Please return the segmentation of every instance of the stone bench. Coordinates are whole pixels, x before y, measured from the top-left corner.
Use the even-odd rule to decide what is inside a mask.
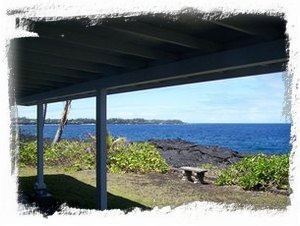
[[[194,167],[180,167],[180,168],[182,172],[182,176],[183,176],[182,180],[186,180],[190,181],[194,183],[199,183],[204,184],[204,174],[208,171],[200,168]]]

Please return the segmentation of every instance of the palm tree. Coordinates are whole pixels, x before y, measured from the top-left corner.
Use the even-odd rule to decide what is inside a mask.
[[[54,144],[60,141],[62,136],[63,130],[65,126],[67,123],[68,119],[68,115],[70,108],[71,104],[71,100],[67,100],[65,103],[64,109],[61,120],[60,119],[60,124],[58,128],[55,136],[52,142],[52,144]]]
[[[47,104],[46,102],[43,106],[43,125],[44,127],[46,116],[47,108]]]

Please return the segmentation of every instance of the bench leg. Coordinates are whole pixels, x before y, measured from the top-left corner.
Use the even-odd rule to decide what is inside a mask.
[[[182,176],[182,180],[187,181],[185,180],[192,181],[192,172],[188,171],[183,171],[182,174],[183,178]]]
[[[199,183],[204,184],[204,172],[199,172],[201,173],[197,173],[195,177],[194,183]]]
[[[191,178],[192,178],[192,182],[196,184],[199,183],[200,183],[200,181],[198,177],[197,173],[194,173],[193,171]]]

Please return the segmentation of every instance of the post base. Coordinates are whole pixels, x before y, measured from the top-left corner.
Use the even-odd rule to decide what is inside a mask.
[[[31,195],[32,201],[36,202],[37,204],[42,206],[46,206],[53,203],[53,197],[48,191],[46,188],[46,186],[43,182],[43,184],[36,183],[34,186],[34,193]]]
[[[53,214],[58,210],[59,206],[59,204],[54,198],[47,190],[48,189],[34,189],[34,192],[29,194],[28,193],[29,197],[30,203],[34,203],[40,212],[46,217]]]
[[[35,189],[34,193],[32,195],[32,200],[38,204],[44,206],[46,206],[50,204],[51,205],[54,199],[53,198],[52,194],[51,194],[46,190],[48,189]]]

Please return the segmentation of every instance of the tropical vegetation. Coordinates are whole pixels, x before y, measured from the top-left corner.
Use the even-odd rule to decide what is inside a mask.
[[[223,170],[214,166],[209,165],[200,167],[209,168],[209,172],[216,175],[215,185],[226,185],[237,185],[245,190],[265,190],[270,188],[285,189],[289,189],[289,155],[275,155],[269,156],[262,154],[249,156]],[[114,139],[109,133],[106,140],[107,148],[107,167],[110,173],[143,173],[154,172],[163,173],[168,172],[169,168],[168,164],[158,151],[152,144],[145,142],[132,143],[123,138]],[[44,161],[46,167],[59,167],[69,171],[74,171],[95,169],[95,157],[96,153],[95,148],[95,137],[90,134],[90,140],[86,141],[72,141],[62,140],[58,143],[52,144],[49,142],[45,142],[44,147]],[[19,163],[20,167],[36,167],[36,149],[37,143],[33,140],[21,140],[19,152]]]
[[[159,172],[163,173],[168,171],[168,166],[166,162],[155,147],[149,143],[145,142],[137,143],[130,143],[122,138],[114,139],[109,134],[107,137],[107,154],[108,152],[107,164],[108,170],[114,173],[129,172],[137,172],[141,173],[154,172]],[[95,148],[95,143],[93,139],[89,141],[73,141],[61,140],[60,142],[53,144],[46,142],[44,146],[44,163],[46,167],[61,167],[67,170],[73,171],[95,169],[95,157],[96,153]],[[37,156],[36,155],[37,145],[36,141],[31,141],[25,140],[21,142],[19,152],[19,163],[20,167],[36,167]]]
[[[288,189],[289,183],[288,177],[289,173],[289,155],[275,155],[269,156],[262,154],[246,157],[237,163],[222,171],[216,181],[216,185],[237,185],[246,190],[264,190],[270,188]]]

